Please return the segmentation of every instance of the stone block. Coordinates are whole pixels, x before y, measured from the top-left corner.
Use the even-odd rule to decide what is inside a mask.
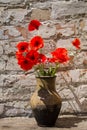
[[[16,9],[10,9],[3,11],[2,17],[0,18],[2,18],[1,21],[2,23],[6,25],[10,25],[11,24],[12,25],[13,24],[17,25],[16,24],[22,23],[24,19],[28,12],[26,9],[23,9],[20,8]],[[15,33],[15,35],[16,35],[16,34]]]
[[[4,105],[2,104],[0,104],[0,115],[1,117],[4,112]]]
[[[50,14],[51,14],[50,10],[46,9],[42,10],[43,9],[33,9],[31,15],[31,19],[37,19],[41,21],[49,20],[50,18]],[[38,14],[38,15],[37,16],[37,14]]]
[[[74,95],[73,94],[69,88],[66,87],[60,91],[59,94],[61,96],[62,100],[68,100],[66,101],[73,99],[74,99]],[[74,89],[73,90],[74,92]]]
[[[6,102],[5,105],[7,107],[13,107],[17,109],[21,108],[22,109],[26,109],[24,110],[30,109],[30,102],[28,101],[13,101],[11,102]]]
[[[45,25],[43,22],[39,29],[39,34],[42,38],[46,39],[50,39],[51,37],[55,36],[56,32],[56,30],[55,26],[51,25],[53,26],[49,25],[49,22],[48,25]],[[37,32],[38,34],[37,30],[33,32],[31,32],[31,36],[38,35]]]
[[[19,64],[18,66],[17,61],[15,57],[11,57],[7,59],[9,60],[8,61],[6,66],[6,70],[22,70],[19,68]]]
[[[83,83],[83,84],[86,83],[87,80],[87,70],[86,69],[74,69],[74,70],[69,70],[64,72],[62,71],[62,72],[61,71],[57,73],[57,80],[56,80],[56,83],[58,85],[62,83],[64,84],[66,83],[65,80],[67,81],[67,83],[69,83],[71,85],[75,87],[78,87],[79,84]],[[65,79],[65,80],[64,79]],[[61,86],[60,86],[61,87]]]
[[[31,110],[26,110],[19,108],[21,109],[11,108],[7,110],[4,114],[4,116],[10,117],[19,116],[23,116],[32,117],[32,115],[33,115]]]
[[[3,48],[4,47],[0,46],[0,57],[3,53]]]
[[[17,1],[13,0],[0,0],[0,4],[20,4],[24,1],[22,0],[15,0]]]
[[[0,59],[0,71],[4,70],[5,68],[5,61],[2,59]]]
[[[77,15],[86,14],[87,12],[87,10],[86,6],[87,8],[87,3],[81,2],[65,2],[67,3],[63,2],[62,3],[60,2],[56,2],[58,3],[54,3],[52,6],[52,10],[51,17],[53,19],[63,19],[61,18],[65,19],[66,16],[70,18],[72,16],[73,17]]]
[[[62,104],[61,113],[65,113],[66,114],[70,113],[74,114],[80,112],[81,112],[81,111],[78,105],[75,101],[71,100],[72,101],[68,101],[62,102]]]
[[[80,98],[80,99],[84,97],[85,98],[87,98],[87,85],[81,85],[77,87],[75,91],[76,95],[77,93],[78,98]]]
[[[33,75],[31,78],[31,75],[27,76],[26,76],[22,74],[23,75],[0,75],[2,76],[2,80],[0,81],[2,81],[0,85],[0,86],[4,86],[2,93],[2,97],[1,95],[0,99],[2,102],[7,101],[22,100],[22,101],[29,100],[31,95],[35,88],[36,83],[35,83],[36,81]]]
[[[80,99],[81,104],[84,112],[87,112],[87,98],[84,98],[84,97]]]
[[[22,114],[23,112],[24,114],[24,110],[22,109],[18,109],[12,108],[14,109],[9,109],[5,112],[5,116],[10,116],[10,117],[14,116],[18,116]]]

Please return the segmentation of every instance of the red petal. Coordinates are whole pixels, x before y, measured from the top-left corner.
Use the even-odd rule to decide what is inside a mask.
[[[39,63],[44,63],[47,59],[47,57],[43,54],[39,54],[38,64]]]
[[[37,51],[33,50],[31,50],[27,53],[26,57],[31,60],[34,65],[37,63],[39,55]]]
[[[78,49],[80,49],[80,40],[77,38],[72,41],[73,46],[74,46]]]
[[[42,38],[40,36],[36,36],[32,38],[29,45],[32,50],[37,50],[43,47],[44,46],[44,42]]]
[[[33,66],[33,65],[32,61],[27,58],[23,58],[19,60],[18,59],[18,63],[22,69],[28,71],[26,70],[30,70]]]
[[[69,58],[66,48],[58,48],[53,52],[51,53],[54,59],[61,63],[67,62],[69,59]]]
[[[28,49],[29,43],[27,42],[19,42],[17,45],[17,47],[19,51],[19,52],[23,52]]]
[[[29,31],[37,30],[40,28],[38,27],[42,24],[37,20],[33,20],[29,23],[28,28]]]

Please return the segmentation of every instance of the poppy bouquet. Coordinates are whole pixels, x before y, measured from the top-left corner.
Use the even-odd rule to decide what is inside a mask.
[[[27,71],[33,68],[37,75],[40,76],[54,76],[56,73],[58,69],[60,64],[63,64],[67,62],[71,59],[67,49],[65,48],[56,48],[54,51],[50,52],[49,57],[42,53],[42,49],[44,46],[44,42],[43,38],[39,35],[32,37],[29,42],[23,41],[22,41],[17,44],[17,48],[18,50],[16,52],[16,56],[18,63],[23,70]],[[30,21],[30,22],[28,26],[28,30],[31,31],[37,30],[38,31],[40,26],[43,25],[37,20],[34,20]],[[76,50],[80,49],[80,42],[78,38],[75,38],[72,42],[72,44],[78,49]]]

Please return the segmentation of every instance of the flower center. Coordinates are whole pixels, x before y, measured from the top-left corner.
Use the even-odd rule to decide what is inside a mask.
[[[35,43],[35,46],[38,46],[39,44],[39,42],[37,40]]]
[[[25,48],[23,45],[21,48],[22,51],[26,49]]]
[[[35,58],[33,54],[30,58],[31,60],[35,60]]]
[[[28,64],[28,61],[26,60],[24,60],[24,64]]]

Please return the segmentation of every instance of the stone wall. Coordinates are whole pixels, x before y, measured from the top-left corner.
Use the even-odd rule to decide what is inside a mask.
[[[36,81],[33,73],[28,74],[24,77],[24,72],[20,69],[18,65],[15,57],[16,45],[19,41],[28,41],[32,37],[33,33],[28,32],[27,27],[28,24],[31,19],[37,19],[41,21],[44,25],[47,25],[47,27],[41,28],[40,33],[44,39],[45,41],[45,53],[47,53],[57,47],[66,47],[69,49],[72,47],[71,42],[75,37],[79,38],[81,42],[81,51],[76,57],[74,61],[74,65],[66,66],[67,67],[62,67],[57,74],[56,87],[63,100],[63,104],[62,106],[61,113],[87,113],[87,0],[0,0],[0,117],[11,116],[32,116],[31,108],[30,108],[29,104],[29,100],[32,93],[35,89]]]

